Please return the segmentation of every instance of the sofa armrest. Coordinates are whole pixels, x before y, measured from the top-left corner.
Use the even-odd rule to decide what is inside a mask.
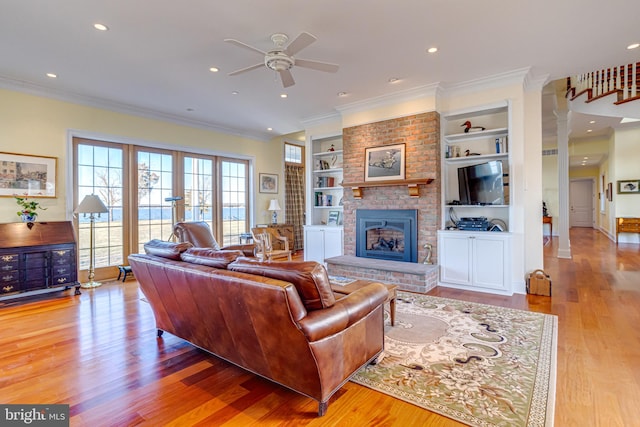
[[[298,322],[300,328],[310,342],[314,342],[335,334],[345,329],[365,317],[385,302],[389,295],[385,286],[379,283],[374,282],[356,291],[337,301],[332,307],[319,310],[312,311],[306,316]]]

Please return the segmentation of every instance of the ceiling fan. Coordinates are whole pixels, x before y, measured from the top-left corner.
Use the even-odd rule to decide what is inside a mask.
[[[297,66],[321,71],[334,73],[338,71],[339,66],[335,64],[310,60],[294,58],[294,55],[317,40],[316,37],[306,32],[303,32],[285,47],[289,39],[287,35],[280,33],[272,34],[271,39],[275,46],[267,52],[234,39],[224,39],[224,41],[259,53],[264,56],[264,62],[231,72],[228,76],[232,76],[262,67],[263,65],[272,70],[278,72],[281,78],[283,86],[286,88],[295,84],[291,71],[292,66]]]

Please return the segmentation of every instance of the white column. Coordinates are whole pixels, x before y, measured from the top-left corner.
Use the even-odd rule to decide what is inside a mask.
[[[559,233],[558,258],[572,258],[571,252],[569,234],[569,156],[568,149],[570,112],[564,109],[555,111],[557,122],[558,169],[559,199],[559,222],[558,227]]]

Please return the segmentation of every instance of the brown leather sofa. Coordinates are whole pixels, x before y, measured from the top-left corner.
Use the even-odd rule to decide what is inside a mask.
[[[179,222],[174,225],[173,231],[179,242],[190,242],[194,247],[207,248],[212,248],[218,250],[239,250],[243,252],[244,256],[250,257],[254,256],[255,244],[240,244],[221,247],[216,240],[212,233],[208,223],[201,221],[195,221],[193,222]]]
[[[374,282],[360,290],[337,299],[332,291],[324,266],[315,262],[262,262],[254,258],[243,257],[241,252],[192,247],[189,243],[151,241],[145,247],[146,254],[129,255],[129,263],[154,313],[159,336],[166,331],[234,364],[318,401],[318,416],[324,415],[330,398],[359,369],[372,361],[382,352],[384,340],[383,319],[383,304],[389,293],[383,285]]]

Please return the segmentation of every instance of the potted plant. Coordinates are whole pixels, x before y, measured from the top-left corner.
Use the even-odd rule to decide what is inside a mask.
[[[26,197],[15,196],[16,202],[20,208],[20,210],[16,212],[18,216],[21,217],[24,222],[34,222],[38,214],[38,209],[46,210],[46,208],[41,207],[39,202],[30,200]]]

